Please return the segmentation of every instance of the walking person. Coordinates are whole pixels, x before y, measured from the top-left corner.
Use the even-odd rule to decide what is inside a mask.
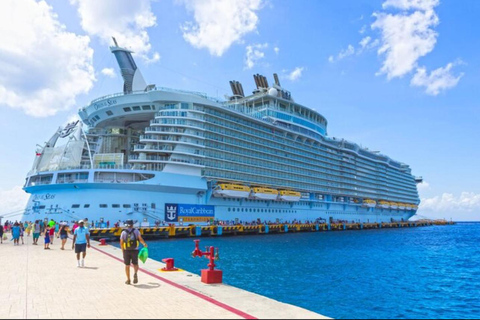
[[[50,229],[47,225],[45,228],[44,237],[44,250],[50,250],[50,244],[51,240],[50,235]]]
[[[33,226],[33,245],[38,245],[38,242],[41,232],[40,222],[37,220]]]
[[[28,222],[26,228],[27,237],[31,237],[30,236],[32,229],[32,222]]]
[[[86,255],[86,251],[87,247],[90,248],[90,235],[89,231],[85,226],[84,220],[79,220],[79,228],[75,229],[72,246],[72,249],[74,249],[77,256],[77,267],[84,267],[86,262],[84,262]],[[80,255],[83,254],[82,260],[80,262]]]
[[[25,230],[22,223],[19,223],[20,231],[20,238],[22,242],[22,245],[24,245],[24,230]]]
[[[124,284],[131,285],[130,270],[130,265],[133,264],[134,272],[133,283],[136,284],[138,283],[138,275],[137,275],[139,267],[138,263],[139,249],[139,242],[146,248],[148,247],[141,235],[138,229],[133,228],[134,223],[133,220],[127,220],[125,226],[128,228],[123,231],[120,238],[120,245],[122,249],[124,259],[126,276],[127,276],[127,280]]]
[[[0,243],[3,244],[3,241],[4,229],[3,225],[0,224]]]
[[[14,242],[14,246],[17,245],[19,245],[20,231],[20,227],[17,221],[13,226],[12,229],[12,237]]]
[[[62,247],[59,249],[63,250],[66,248],[64,248],[68,238],[67,228],[67,224],[66,223],[62,223],[57,234],[57,237],[61,237],[60,238],[62,242]]]
[[[55,235],[55,228],[56,226],[55,222],[52,221],[54,220],[50,221],[54,223],[50,223],[49,230],[49,234],[51,243],[53,246],[53,243]]]

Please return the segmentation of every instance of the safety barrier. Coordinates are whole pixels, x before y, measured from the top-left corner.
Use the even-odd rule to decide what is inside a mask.
[[[245,225],[233,225],[224,226],[220,225],[204,226],[188,225],[190,226],[174,226],[176,225],[157,227],[143,227],[139,229],[143,237],[147,239],[154,239],[178,237],[195,237],[241,235],[266,234],[304,232],[318,232],[333,231],[356,230],[395,228],[404,228],[423,227],[437,225],[451,225],[455,222],[437,221],[416,221],[414,222],[368,223],[343,223],[301,224],[277,224]],[[109,228],[105,229],[90,229],[90,234],[93,239],[103,239],[114,240],[120,237],[123,228]]]

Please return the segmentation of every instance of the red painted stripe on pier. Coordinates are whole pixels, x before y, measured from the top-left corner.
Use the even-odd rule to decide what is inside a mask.
[[[244,312],[234,308],[200,293],[183,286],[174,282],[159,276],[151,272],[141,268],[138,269],[146,274],[151,276],[172,286],[189,293],[199,298],[209,302],[217,306],[235,314],[245,319],[257,319],[257,318]],[[122,263],[124,263],[122,259],[115,257],[115,256],[93,246],[91,248],[100,252]]]

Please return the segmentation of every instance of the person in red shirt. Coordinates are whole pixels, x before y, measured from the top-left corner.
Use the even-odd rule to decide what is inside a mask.
[[[73,235],[75,231],[79,226],[77,222],[75,222],[72,228],[71,234]]]
[[[53,242],[55,235],[55,226],[52,226],[49,230],[50,242],[53,246]]]

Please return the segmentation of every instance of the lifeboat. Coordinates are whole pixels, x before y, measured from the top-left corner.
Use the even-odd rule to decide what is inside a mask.
[[[380,202],[379,200],[378,206],[381,208],[385,209],[389,209],[390,207],[390,202],[382,200]]]
[[[251,190],[249,187],[243,185],[231,184],[218,184],[213,191],[213,196],[217,197],[234,198],[248,198],[250,194]]]
[[[278,200],[284,201],[295,202],[299,201],[301,197],[301,193],[299,192],[292,191],[288,190],[281,190],[279,191]]]
[[[406,208],[406,204],[402,203],[398,203],[398,209],[401,210],[405,210]]]
[[[390,202],[390,208],[395,210],[398,209],[398,203],[394,202]]]
[[[275,189],[264,188],[260,187],[253,187],[252,190],[251,196],[255,199],[268,200],[276,200],[278,197],[279,192]]]
[[[362,206],[364,207],[373,208],[376,206],[376,201],[370,199],[367,199],[363,200]]]

